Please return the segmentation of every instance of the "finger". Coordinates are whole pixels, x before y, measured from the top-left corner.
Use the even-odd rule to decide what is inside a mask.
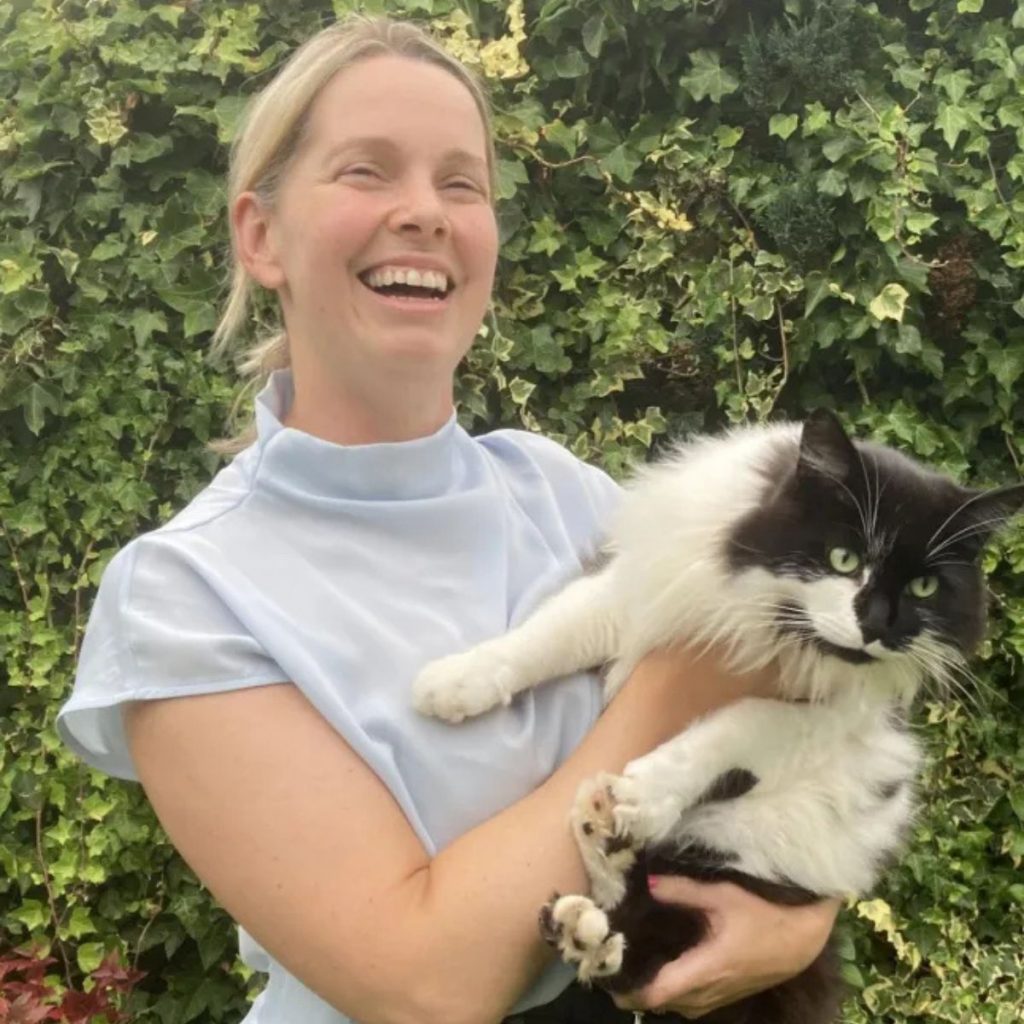
[[[713,944],[702,944],[686,952],[676,959],[663,965],[652,981],[636,995],[648,1000],[664,1000],[668,998],[692,995],[719,983],[729,965],[723,963]]]
[[[650,890],[653,897],[660,902],[684,904],[706,910],[716,909],[737,887],[731,882],[702,882],[682,876],[650,876],[649,881]]]
[[[617,1008],[627,1011],[639,1011],[645,1009],[632,995],[612,994],[612,998]]]

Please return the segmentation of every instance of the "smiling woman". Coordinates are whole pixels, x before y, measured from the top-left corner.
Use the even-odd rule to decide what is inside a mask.
[[[554,889],[579,891],[586,879],[566,818],[581,782],[653,748],[711,709],[774,684],[769,674],[734,678],[709,658],[657,652],[641,663],[604,714],[595,674],[578,672],[456,731],[413,712],[411,682],[425,663],[503,633],[574,574],[591,554],[619,497],[616,484],[551,441],[515,430],[471,438],[458,424],[452,402],[455,369],[475,337],[489,300],[497,255],[492,146],[486,102],[475,79],[416,27],[380,19],[357,19],[322,31],[299,50],[253,104],[232,155],[229,202],[234,258],[232,291],[216,337],[225,346],[245,325],[253,286],[275,293],[283,330],[250,353],[249,370],[270,377],[256,401],[256,435],[195,499],[167,524],[129,543],[106,568],[83,644],[75,689],[59,716],[60,735],[86,760],[111,774],[140,781],[175,847],[241,926],[242,956],[270,977],[246,1024],[487,1024],[544,1003],[537,1020],[627,1020],[604,995],[571,994],[551,1005],[570,980],[539,937],[536,913]],[[724,921],[699,966],[628,997],[632,1005],[701,1011],[796,973],[821,950],[835,914],[831,905],[780,912],[752,896],[708,889],[699,896],[712,919]]]
[[[313,101],[302,136],[272,199],[263,198],[255,188],[243,191],[232,201],[232,221],[238,259],[256,282],[278,293],[297,392],[287,423],[339,443],[379,440],[401,441],[435,431],[450,416],[453,372],[474,338],[490,298],[497,252],[497,228],[491,201],[487,128],[471,93],[447,70],[402,56],[386,55],[364,60],[333,78]],[[393,284],[423,284],[409,279],[424,270],[442,275],[447,285],[443,298],[414,299],[381,293],[368,282],[369,273],[391,273]],[[395,408],[394,374],[433,398],[428,402]]]

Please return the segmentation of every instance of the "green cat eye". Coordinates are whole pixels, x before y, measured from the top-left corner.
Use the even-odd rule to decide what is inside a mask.
[[[861,558],[855,551],[842,547],[834,547],[829,552],[829,561],[832,568],[837,572],[845,575],[849,575],[857,571],[861,565]]]
[[[931,597],[936,593],[939,587],[939,582],[937,576],[932,575],[928,576],[924,576],[913,579],[908,586],[908,590],[914,598],[925,599]]]

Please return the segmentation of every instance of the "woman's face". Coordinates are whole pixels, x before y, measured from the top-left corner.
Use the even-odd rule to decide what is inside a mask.
[[[267,230],[268,251],[273,255],[270,287],[277,289],[292,345],[307,346],[306,355],[327,372],[341,371],[350,385],[384,373],[451,374],[473,341],[490,299],[497,253],[497,229],[489,193],[484,126],[471,94],[457,79],[439,67],[402,57],[382,56],[361,61],[339,73],[322,91],[311,109],[308,133],[287,170]],[[420,281],[420,287],[445,281],[443,297],[407,298],[379,291],[395,289],[387,278],[408,270],[431,273]]]

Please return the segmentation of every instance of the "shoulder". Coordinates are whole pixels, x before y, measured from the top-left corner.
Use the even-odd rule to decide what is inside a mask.
[[[520,430],[502,429],[477,437],[477,442],[512,472],[540,475],[550,487],[569,496],[575,494],[598,506],[599,511],[604,512],[608,506],[616,505],[622,489],[609,475],[579,458],[561,444],[540,434]]]

